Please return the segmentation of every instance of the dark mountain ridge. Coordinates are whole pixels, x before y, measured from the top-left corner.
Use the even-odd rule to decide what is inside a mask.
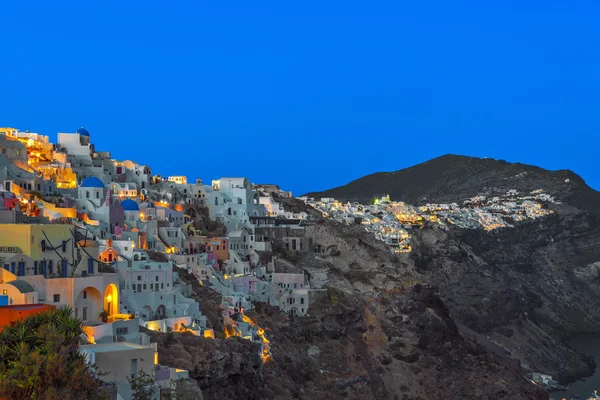
[[[492,159],[471,157],[448,154],[414,166],[393,172],[379,172],[362,177],[342,186],[319,192],[312,192],[305,195],[314,198],[332,197],[342,201],[351,201],[368,202],[374,198],[387,194],[394,200],[416,205],[435,202],[456,202],[479,194],[486,191],[499,192],[514,189],[525,192],[540,189],[575,207],[583,208],[595,214],[600,214],[600,193],[589,187],[581,177],[569,170],[548,171],[535,166]]]

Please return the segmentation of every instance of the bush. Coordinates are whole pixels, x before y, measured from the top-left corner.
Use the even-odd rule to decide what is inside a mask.
[[[5,327],[0,334],[0,398],[17,400],[34,399],[60,400],[65,399],[101,399],[106,398],[100,390],[100,381],[94,377],[95,372],[91,366],[87,365],[84,356],[79,353],[79,339],[83,331],[82,322],[74,316],[71,309],[67,307],[58,308],[34,315]]]

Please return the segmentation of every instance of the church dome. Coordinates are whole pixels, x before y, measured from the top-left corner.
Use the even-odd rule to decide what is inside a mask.
[[[89,177],[85,179],[81,183],[80,187],[99,188],[104,188],[104,184],[103,183],[99,178],[95,177]]]
[[[90,136],[89,132],[84,128],[82,127],[75,132],[81,136],[88,136],[88,137]]]
[[[125,211],[139,211],[139,207],[137,203],[134,201],[130,199],[126,199],[121,202],[121,205]]]

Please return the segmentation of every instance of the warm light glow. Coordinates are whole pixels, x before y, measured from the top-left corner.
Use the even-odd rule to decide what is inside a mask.
[[[257,326],[255,322],[251,319],[245,315],[242,307],[241,312],[243,321],[249,324],[257,329],[257,335],[261,338],[263,346],[263,351],[262,349],[261,357],[264,364],[273,359],[272,358],[269,348],[270,341],[266,338],[265,333],[263,328]]]
[[[204,338],[210,338],[214,339],[214,331],[211,329],[207,329],[205,330],[204,331]]]
[[[107,297],[107,301],[110,301],[108,302],[112,301],[112,296],[110,293]]]
[[[157,351],[154,355],[154,364],[157,365],[158,363],[158,353]]]

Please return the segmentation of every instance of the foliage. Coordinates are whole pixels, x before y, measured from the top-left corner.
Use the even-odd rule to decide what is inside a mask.
[[[50,310],[34,315],[5,327],[0,334],[0,399],[35,399],[61,400],[66,399],[101,399],[103,394],[100,390],[100,382],[92,376],[92,368],[86,364],[85,357],[78,351],[80,336],[83,332],[82,322],[74,316],[70,307],[61,306],[54,310]]]
[[[172,379],[169,382],[169,387],[165,387],[161,394],[161,388],[155,381],[153,376],[141,370],[137,375],[132,374],[127,378],[133,393],[132,394],[132,400],[154,400],[159,393],[162,400],[193,400],[186,389],[185,382],[182,378],[176,380]]]
[[[153,376],[149,374],[142,370],[140,370],[137,375],[133,374],[127,377],[127,379],[133,392],[132,397],[133,400],[154,400],[159,392],[159,388],[155,381]]]
[[[38,198],[37,199],[41,200],[43,199],[43,195],[42,193],[38,191],[33,190],[29,192],[31,198],[34,199]]]
[[[192,397],[188,395],[188,393],[185,387],[184,380],[180,378],[181,379],[175,380],[171,379],[170,384],[171,388],[175,388],[170,391],[169,396],[165,396],[167,400],[192,400]]]

